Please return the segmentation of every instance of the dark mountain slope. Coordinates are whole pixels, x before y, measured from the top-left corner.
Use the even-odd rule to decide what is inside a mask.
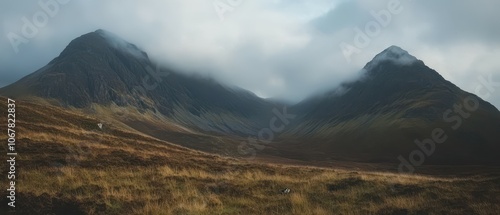
[[[364,160],[394,161],[400,155],[405,155],[418,148],[414,141],[432,138],[433,129],[443,129],[448,137],[445,143],[436,148],[437,153],[427,159],[428,163],[435,161],[450,163],[459,162],[467,163],[472,161],[481,162],[497,162],[496,154],[500,151],[500,113],[495,107],[476,96],[466,92],[444,79],[435,71],[429,68],[422,62],[398,47],[392,46],[378,55],[364,67],[366,74],[362,79],[342,86],[341,93],[337,90],[307,100],[295,106],[292,111],[303,113],[300,119],[295,121],[295,127],[288,132],[288,136],[300,136],[300,140],[288,141],[298,144],[297,148],[307,148],[318,159],[324,158],[347,157]],[[479,106],[470,111],[466,107]],[[466,117],[460,116],[460,111],[465,112]],[[458,126],[458,120],[463,122]]]
[[[397,161],[398,156],[406,156],[420,147],[415,142],[433,138],[437,130],[447,136],[444,143],[436,145],[435,151],[425,161],[429,163],[473,164],[478,163],[499,163],[500,141],[500,113],[494,106],[448,82],[436,72],[401,48],[393,46],[378,55],[364,67],[366,75],[359,80],[345,84],[339,89],[306,100],[290,108],[288,112],[297,115],[286,128],[284,133],[276,134],[273,143],[257,154],[308,160],[321,160],[340,159],[364,161]],[[109,110],[117,106],[142,117],[122,121],[129,126],[152,136],[202,150],[209,148],[222,149],[234,149],[248,136],[257,138],[257,131],[270,127],[269,123],[273,116],[273,109],[277,103],[262,99],[249,92],[220,84],[210,79],[183,75],[167,68],[157,68],[149,59],[147,54],[131,44],[106,31],[99,30],[82,36],[72,41],[60,55],[43,68],[11,85],[0,89],[0,94],[20,98],[33,96],[56,101],[63,106],[80,108],[84,110],[99,106]],[[109,111],[108,117],[114,117],[115,112]],[[220,143],[229,147],[215,147]],[[183,127],[193,129],[187,131]]]
[[[429,120],[434,120],[438,118],[442,118],[442,113],[451,106],[461,97],[470,95],[467,92],[463,91],[453,84],[447,81],[435,71],[429,68],[421,61],[411,56],[405,51],[397,47],[391,47],[375,57],[373,61],[369,62],[364,68],[366,72],[363,78],[355,82],[343,84],[340,94],[338,90],[329,92],[323,95],[305,101],[294,107],[301,110],[314,109],[317,111],[305,111],[309,113],[306,118],[317,120],[321,120],[326,118],[340,121],[351,119],[363,114],[379,114],[390,113],[395,110],[400,111],[404,109],[404,117],[423,117]],[[481,101],[483,107],[494,113],[498,112],[495,107],[477,97],[475,98]],[[396,60],[400,60],[394,52],[403,52],[406,56],[400,58],[407,58],[405,63],[400,63]],[[386,55],[396,55],[392,59]],[[407,59],[414,59],[412,62]]]
[[[107,105],[130,106],[142,112],[147,111],[158,112],[176,122],[182,125],[204,131],[231,134],[242,134],[253,133],[261,127],[258,118],[266,113],[271,114],[272,108],[271,104],[246,91],[240,89],[227,87],[208,79],[191,77],[186,76],[165,68],[157,68],[149,59],[147,54],[131,44],[106,31],[98,30],[74,39],[60,55],[43,68],[11,85],[0,90],[1,95],[21,97],[34,96],[58,100],[64,105],[80,108],[85,108],[93,104]]]

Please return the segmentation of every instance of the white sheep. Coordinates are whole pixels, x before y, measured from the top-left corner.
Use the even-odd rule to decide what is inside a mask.
[[[285,190],[281,190],[281,192],[282,194],[286,194],[290,193],[291,190],[288,188],[283,189]]]

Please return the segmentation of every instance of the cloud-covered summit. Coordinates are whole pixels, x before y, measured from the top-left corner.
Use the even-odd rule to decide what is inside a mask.
[[[399,47],[394,45],[392,45],[386,49],[382,52],[376,55],[370,63],[371,65],[375,65],[385,61],[390,61],[396,64],[401,65],[410,65],[419,60],[406,51]]]
[[[294,1],[278,0],[274,1],[256,0],[230,6],[226,1],[220,1],[228,6],[222,22],[212,1],[164,1],[156,0],[144,2],[128,0],[118,2],[108,1],[67,1],[45,0],[39,2],[68,2],[60,5],[55,13],[47,13],[38,1],[6,1],[0,9],[3,25],[0,29],[0,86],[4,86],[42,67],[59,54],[72,39],[96,29],[107,29],[146,51],[153,60],[188,73],[209,75],[220,81],[250,90],[262,97],[276,97],[294,101],[300,100],[316,92],[334,88],[344,82],[358,78],[361,74],[360,69],[376,55],[389,46],[395,44],[402,47],[437,71],[444,77],[467,91],[474,92],[478,85],[480,75],[487,76],[491,74],[494,80],[500,80],[500,37],[496,37],[500,25],[497,21],[500,17],[495,9],[500,7],[500,2],[485,0],[471,2],[466,0],[420,1],[401,0],[397,1],[344,0]],[[352,44],[359,31],[366,33],[367,27],[376,33],[368,37],[367,45],[351,56],[352,62],[348,63],[339,45],[343,42]],[[22,36],[27,21],[31,25],[38,24],[36,37],[27,38],[28,42],[20,44],[18,53],[14,52],[7,35],[13,33]],[[388,2],[397,3],[398,14],[392,13],[379,29],[373,28],[385,11],[389,11]],[[492,93],[488,100],[500,108],[500,93]],[[47,20],[42,23],[32,19],[43,13],[47,14]]]

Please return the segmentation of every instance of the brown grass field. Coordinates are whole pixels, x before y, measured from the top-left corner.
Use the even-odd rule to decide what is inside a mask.
[[[98,128],[99,119],[88,117],[78,112],[47,105],[18,101],[16,116],[17,129],[18,171],[16,209],[14,214],[220,214],[415,214],[497,214],[500,209],[500,170],[460,176],[443,174],[407,175],[380,171],[352,170],[346,168],[302,166],[241,160],[192,150],[150,137],[120,126],[106,125],[102,130]],[[2,128],[1,142],[5,153],[7,136],[5,131],[6,117],[6,105],[0,109]],[[7,199],[3,198],[0,214],[8,214]],[[8,183],[6,177],[2,176],[2,187],[7,188]],[[6,175],[7,163],[2,161],[1,170]],[[291,188],[290,194],[281,194],[280,189]],[[1,98],[0,103],[6,104],[5,97]]]

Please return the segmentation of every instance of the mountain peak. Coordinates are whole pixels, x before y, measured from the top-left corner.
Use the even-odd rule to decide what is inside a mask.
[[[102,29],[97,29],[97,30],[93,32],[95,33],[102,34],[106,34],[111,33],[109,31]]]
[[[372,61],[368,63],[365,69],[369,69],[383,62],[387,62],[388,61],[394,63],[398,65],[410,65],[414,63],[419,61],[418,59],[410,54],[405,50],[397,46],[393,45],[392,45],[380,53],[375,56]]]
[[[409,53],[405,50],[404,50],[400,47],[395,45],[391,45],[391,46],[385,49],[384,52],[398,52],[396,53],[400,52],[398,53],[402,52]]]
[[[116,50],[120,52],[129,54],[139,59],[149,59],[147,54],[143,51],[133,44],[128,42],[115,34],[106,30],[98,29],[98,30],[83,35],[77,38],[70,42],[70,43],[61,54],[61,56],[65,56],[69,54],[80,53],[90,53],[95,55],[96,53],[105,54],[110,50]]]

